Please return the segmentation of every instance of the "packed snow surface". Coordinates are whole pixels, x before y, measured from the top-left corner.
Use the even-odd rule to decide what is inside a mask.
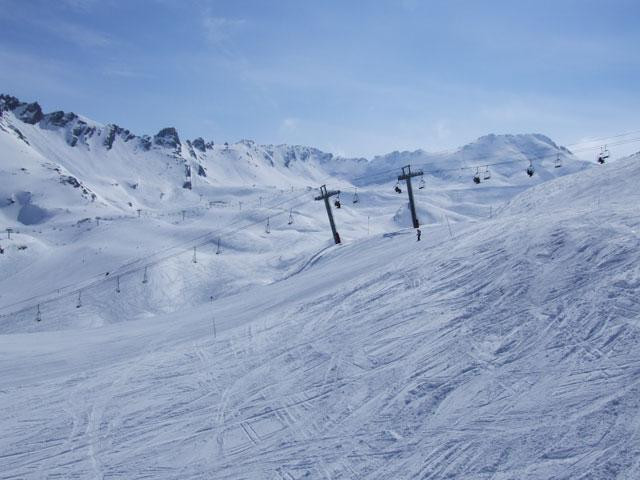
[[[226,184],[207,183],[189,190],[181,187],[184,179],[141,172],[140,186],[120,191],[114,179],[99,180],[91,168],[71,173],[90,191],[62,183],[55,169],[28,174],[14,169],[30,161],[29,172],[55,157],[63,176],[76,146],[57,144],[59,132],[18,122],[19,110],[4,113],[0,142],[15,149],[15,165],[2,157],[2,175],[18,178],[1,193],[14,201],[0,210],[17,232],[3,241],[0,307],[0,478],[333,479],[445,478],[504,479],[640,478],[640,395],[638,217],[640,165],[635,157],[587,170],[567,153],[565,176],[539,165],[538,172],[549,176],[530,187],[521,167],[510,165],[479,186],[450,174],[427,177],[427,188],[417,191],[423,235],[419,243],[409,226],[405,197],[396,195],[389,184],[357,182],[370,163],[346,175],[315,161],[294,173],[282,164],[268,181],[243,185],[228,175]],[[333,211],[345,243],[331,246],[323,207],[305,187],[324,175],[345,190],[342,209]],[[511,140],[496,136],[477,143],[499,155]],[[218,255],[215,232],[255,222],[260,223],[227,236]],[[147,159],[149,170],[168,155],[153,150],[121,159]],[[20,210],[35,204],[46,214],[24,213],[38,222],[19,222]],[[125,202],[147,202],[139,218]],[[145,193],[145,188],[163,190],[172,202]],[[44,143],[72,153],[66,157],[44,149]],[[176,148],[169,131],[160,148]],[[359,185],[360,202],[350,203],[354,184]],[[267,234],[261,219],[276,214]],[[98,160],[86,151],[76,162]],[[28,145],[7,126],[18,126]],[[193,256],[194,238],[204,238]],[[291,208],[295,221],[286,222]]]

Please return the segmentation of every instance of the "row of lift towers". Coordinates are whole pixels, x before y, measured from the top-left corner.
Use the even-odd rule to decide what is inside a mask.
[[[398,176],[398,182],[406,181],[409,204],[412,220],[413,228],[419,228],[419,221],[417,215],[411,180],[414,177],[423,176],[423,170],[411,171],[410,165],[408,165],[402,168],[402,174]],[[340,190],[327,190],[326,185],[322,185],[320,188],[320,195],[315,197],[315,201],[324,201],[335,244],[340,244],[341,240],[334,221],[332,210],[330,202],[330,198],[340,194]],[[336,202],[336,206],[340,208],[339,202]],[[396,185],[396,191],[399,191],[399,187]]]
[[[402,168],[402,174],[397,177],[398,181],[395,187],[396,193],[401,193],[399,182],[406,181],[409,204],[412,220],[413,228],[419,228],[419,222],[416,211],[411,180],[414,177],[423,176],[423,170],[411,171],[410,164]],[[330,198],[340,194],[340,190],[327,190],[326,185],[320,187],[320,195],[315,197],[316,201],[323,200],[325,205],[334,240],[336,244],[340,244],[341,240],[336,228],[330,202]],[[597,159],[597,163],[603,165],[610,155],[606,145],[600,149]],[[533,176],[534,172],[533,161],[529,159],[529,165],[526,172],[529,177]],[[473,178],[474,183],[479,184],[481,181],[481,173],[478,167]],[[562,165],[559,152],[554,165],[555,168],[560,168]],[[483,178],[486,180],[490,178],[489,166],[486,165]],[[422,179],[419,188],[424,188],[424,180]],[[340,203],[337,199],[335,203],[337,208],[340,208]],[[356,197],[353,203],[357,202]]]

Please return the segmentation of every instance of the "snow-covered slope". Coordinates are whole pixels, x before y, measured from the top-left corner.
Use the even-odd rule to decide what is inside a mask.
[[[117,321],[125,310],[128,318],[172,310],[231,292],[244,286],[272,281],[302,269],[312,253],[328,245],[326,217],[321,205],[313,201],[316,186],[324,183],[343,190],[343,208],[335,213],[340,232],[346,241],[410,225],[405,196],[394,193],[392,187],[400,166],[409,163],[425,171],[425,189],[415,189],[421,223],[427,225],[474,221],[487,216],[516,193],[552,177],[586,168],[586,164],[542,135],[487,136],[448,155],[431,155],[423,151],[395,153],[371,160],[339,158],[313,148],[298,146],[262,146],[246,140],[228,146],[201,139],[183,140],[175,129],[167,127],[154,136],[137,135],[117,125],[103,125],[70,112],[43,113],[37,103],[26,104],[11,96],[0,95],[0,223],[14,230],[13,238],[0,241],[6,250],[0,274],[0,313],[6,315],[21,310],[22,322],[0,323],[0,331],[68,328],[72,326],[94,326]],[[140,289],[146,263],[149,282],[161,282],[146,290],[157,291],[173,288],[173,294],[149,301]],[[71,297],[80,295],[101,305],[115,302],[117,309],[77,310]],[[470,181],[474,171],[468,166],[493,164],[490,179],[477,186]],[[117,281],[137,295],[106,300],[103,292],[115,290]],[[58,321],[33,324],[33,310],[38,304]],[[536,173],[531,179],[524,172],[528,159],[535,161]],[[198,246],[197,264],[188,270],[183,267],[191,261],[193,247]],[[561,170],[552,167],[557,154],[563,162]],[[218,237],[226,256],[216,256]],[[360,203],[351,202],[357,184]],[[264,233],[268,216],[271,234]]]
[[[268,478],[281,479],[322,478],[471,478],[475,479],[580,478],[639,478],[638,432],[640,293],[638,190],[634,181],[640,174],[638,159],[632,158],[540,184],[512,198],[496,214],[474,221],[426,226],[419,244],[410,230],[374,234],[321,250],[286,279],[184,307],[178,312],[83,329],[0,335],[0,432],[0,470],[5,478]],[[90,303],[77,310],[113,310],[123,319],[129,315],[111,288],[99,305]],[[176,295],[170,283],[154,285],[155,297]],[[41,323],[63,321],[64,317],[48,311]],[[15,331],[26,331],[21,317],[2,321],[15,323]],[[131,301],[140,291],[120,292]]]

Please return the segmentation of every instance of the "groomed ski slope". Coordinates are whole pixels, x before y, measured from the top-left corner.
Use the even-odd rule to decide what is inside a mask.
[[[640,478],[640,303],[638,158],[633,158],[546,182],[517,196],[490,220],[453,224],[452,238],[446,226],[425,227],[419,244],[411,230],[373,237],[328,249],[298,273],[277,283],[253,287],[202,306],[166,315],[88,329],[0,335],[0,478],[342,479],[566,479]]]

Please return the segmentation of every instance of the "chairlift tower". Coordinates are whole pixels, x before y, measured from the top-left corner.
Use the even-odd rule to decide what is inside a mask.
[[[423,174],[422,170],[411,172],[410,164],[402,168],[402,175],[398,176],[398,181],[406,180],[407,190],[409,201],[410,209],[412,218],[413,228],[419,228],[419,221],[417,216],[413,193],[411,181],[412,177],[422,176]]]
[[[339,190],[334,190],[328,191],[325,184],[320,187],[320,195],[315,197],[316,201],[324,200],[324,202],[327,213],[333,236],[336,245],[341,243],[340,237],[337,231],[332,213],[331,206],[329,201],[330,197],[341,194]]]

